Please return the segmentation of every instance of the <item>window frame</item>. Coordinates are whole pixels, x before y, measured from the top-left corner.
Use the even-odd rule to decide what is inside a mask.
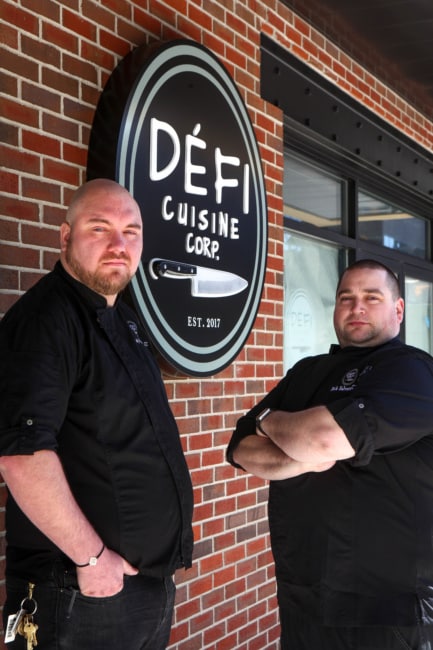
[[[286,119],[284,127],[284,155],[289,154],[325,173],[341,179],[345,185],[343,213],[346,217],[345,232],[341,233],[320,228],[308,223],[295,221],[284,216],[283,228],[343,247],[347,250],[347,260],[349,264],[361,258],[373,258],[387,265],[398,275],[403,299],[405,295],[405,279],[406,275],[433,283],[433,215],[433,201],[410,191],[407,187],[401,186],[393,179],[366,165],[356,165],[351,156],[307,129]],[[358,230],[357,197],[360,190],[371,194],[420,217],[429,221],[426,245],[426,260],[360,238]],[[405,324],[403,320],[400,337],[405,341]]]

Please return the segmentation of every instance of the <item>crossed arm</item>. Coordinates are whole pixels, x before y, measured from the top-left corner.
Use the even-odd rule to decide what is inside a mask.
[[[273,411],[265,419],[262,427],[266,434],[256,431],[257,435],[251,435],[243,438],[233,452],[233,460],[249,472],[259,477],[271,480],[287,479],[308,472],[320,472],[329,469],[336,461],[353,457],[355,452],[345,434],[328,409],[322,405],[297,412]]]

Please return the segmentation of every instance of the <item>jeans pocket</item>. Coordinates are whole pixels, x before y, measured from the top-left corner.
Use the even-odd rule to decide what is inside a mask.
[[[104,650],[108,647],[117,648],[161,650],[167,646],[170,631],[174,594],[174,584],[160,579],[148,579],[142,576],[134,576],[130,579],[126,579],[124,589],[115,595],[101,598],[84,596],[74,587],[62,590],[59,611],[59,642],[57,650]]]
[[[68,587],[64,592],[66,599],[70,601],[66,603],[66,620],[70,619],[75,606],[85,602],[85,606],[91,607],[93,604],[96,608],[102,606],[106,607],[123,597],[124,587],[118,592],[110,596],[91,596],[82,594],[76,587]]]

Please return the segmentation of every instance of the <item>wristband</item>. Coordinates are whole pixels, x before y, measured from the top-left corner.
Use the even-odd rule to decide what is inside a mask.
[[[103,544],[102,548],[96,556],[92,556],[90,557],[88,562],[84,564],[76,564],[76,568],[81,568],[89,566],[96,566],[98,560],[101,556],[105,549],[105,544]]]
[[[264,436],[268,437],[266,432],[263,430],[262,426],[261,426],[266,417],[274,410],[270,408],[265,408],[256,418],[256,427]]]

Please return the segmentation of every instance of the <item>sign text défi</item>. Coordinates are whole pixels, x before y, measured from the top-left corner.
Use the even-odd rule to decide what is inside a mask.
[[[165,195],[161,203],[161,217],[166,221],[174,221],[193,230],[185,236],[185,252],[219,260],[220,244],[217,238],[239,239],[239,219],[221,210],[213,211],[198,208],[194,204],[183,201],[176,203],[171,195]],[[155,182],[168,178],[178,166],[181,158],[181,140],[173,126],[156,118],[150,118],[149,173],[150,179]],[[220,148],[216,146],[214,154],[214,176],[215,202],[218,206],[222,203],[224,189],[242,187],[242,214],[249,214],[249,185],[250,173],[248,164],[241,165],[239,157],[223,154]],[[208,188],[198,184],[197,176],[203,175],[203,181],[209,172],[204,165],[194,164],[194,149],[207,150],[206,141],[198,137],[202,125],[196,124],[192,133],[185,135],[184,176],[184,191],[186,195],[208,196]],[[160,137],[163,132],[171,139],[173,153],[170,160],[162,167],[158,167],[158,152]],[[240,169],[240,174],[228,177],[223,175],[223,166]]]

